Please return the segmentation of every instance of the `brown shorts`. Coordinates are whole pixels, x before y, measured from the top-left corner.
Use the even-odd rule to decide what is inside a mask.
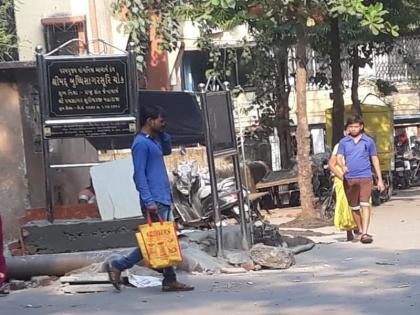
[[[369,201],[371,196],[372,184],[372,178],[355,178],[351,179],[344,179],[344,187],[349,206],[355,211],[360,210],[360,206],[370,206]]]

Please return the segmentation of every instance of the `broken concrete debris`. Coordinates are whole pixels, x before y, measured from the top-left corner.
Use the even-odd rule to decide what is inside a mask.
[[[248,251],[225,251],[225,257],[229,264],[234,265],[239,265],[244,264],[250,261],[251,259]]]
[[[113,287],[108,284],[95,284],[91,285],[67,285],[62,288],[63,293],[68,293],[72,294],[77,293],[93,293],[100,292],[113,291]]]
[[[268,246],[263,244],[256,244],[251,248],[250,253],[252,260],[256,263],[264,267],[280,269],[286,269],[295,264],[295,258],[293,253],[291,250],[279,247]]]
[[[225,267],[221,269],[221,272],[226,274],[230,274],[245,273],[248,271],[243,268],[239,267]]]
[[[239,225],[227,226],[223,228],[223,240],[225,249],[223,258],[215,257],[216,247],[215,231],[211,230],[205,231],[199,230],[183,232],[180,238],[180,243],[183,253],[183,262],[176,268],[191,273],[204,273],[209,274],[220,273],[234,274],[260,270],[264,268],[285,269],[295,264],[294,254],[311,249],[315,245],[308,238],[281,236],[276,227],[268,224],[255,227],[255,240],[261,242],[252,247],[249,252],[242,249]],[[30,255],[23,257],[8,257],[10,275],[15,276],[19,279],[32,281],[22,281],[12,280],[11,287],[17,289],[49,285],[58,278],[50,276],[62,276],[60,282],[64,293],[83,293],[100,292],[112,290],[106,273],[103,267],[104,262],[118,258],[128,253],[131,248],[98,251],[36,255]],[[148,277],[162,278],[160,274],[150,269],[139,266],[135,266],[122,274],[122,282],[128,285],[132,282],[144,287],[159,283]],[[32,230],[29,236],[35,237],[36,233]],[[47,271],[49,276],[41,276]],[[85,225],[92,228],[91,223]],[[132,279],[129,281],[130,274]]]

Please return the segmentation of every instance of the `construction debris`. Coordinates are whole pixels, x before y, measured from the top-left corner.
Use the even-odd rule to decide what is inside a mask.
[[[230,274],[245,273],[248,271],[243,268],[239,267],[225,267],[221,269],[221,272],[226,274]]]
[[[256,263],[264,267],[279,269],[286,269],[295,264],[295,260],[293,252],[291,250],[279,247],[268,246],[263,244],[258,244],[251,247],[250,253],[252,260]]]
[[[69,293],[73,294],[78,293],[93,293],[100,292],[113,291],[113,287],[111,285],[107,284],[93,284],[89,285],[67,285],[63,286],[62,291],[65,293]]]

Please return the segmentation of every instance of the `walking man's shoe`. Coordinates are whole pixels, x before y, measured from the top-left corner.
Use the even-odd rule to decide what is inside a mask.
[[[174,282],[173,282],[165,284],[162,285],[162,291],[167,292],[187,291],[191,291],[194,290],[194,287],[189,285],[185,284],[176,281]]]
[[[112,266],[111,261],[109,261],[105,263],[105,270],[106,270],[108,274],[109,280],[115,288],[119,291],[122,289],[120,288],[121,282],[121,271]]]

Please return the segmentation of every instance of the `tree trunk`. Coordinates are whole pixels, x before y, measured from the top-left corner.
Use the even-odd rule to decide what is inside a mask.
[[[290,162],[292,155],[290,148],[291,140],[289,118],[289,101],[290,87],[288,81],[288,53],[286,47],[279,44],[280,50],[277,56],[276,71],[277,75],[276,82],[277,91],[276,94],[277,104],[275,109],[276,121],[276,125],[280,146],[281,165],[284,170],[290,167]]]
[[[358,50],[357,46],[353,48],[352,57],[352,81],[351,92],[352,106],[351,110],[353,115],[357,116],[362,117],[361,103],[359,97],[358,91],[359,85],[359,63]]]
[[[297,113],[297,134],[296,138],[297,142],[298,183],[299,184],[302,212],[301,216],[309,218],[317,216],[314,206],[314,197],[312,183],[312,172],[310,160],[310,134],[308,124],[306,105],[306,91],[307,75],[306,66],[307,62],[306,49],[306,35],[304,30],[301,26],[297,31],[296,62],[296,91]]]
[[[278,106],[276,116],[276,121],[277,129],[280,145],[280,149],[281,165],[284,170],[290,167],[291,152],[289,147],[290,139],[289,113],[288,98],[282,98],[281,102]]]
[[[333,101],[333,137],[332,142],[333,146],[341,139],[343,135],[344,121],[344,108],[343,85],[342,73],[340,55],[340,48],[341,44],[339,32],[338,18],[333,18],[331,21],[331,32],[330,30],[331,46],[330,55],[331,61],[332,79]]]

